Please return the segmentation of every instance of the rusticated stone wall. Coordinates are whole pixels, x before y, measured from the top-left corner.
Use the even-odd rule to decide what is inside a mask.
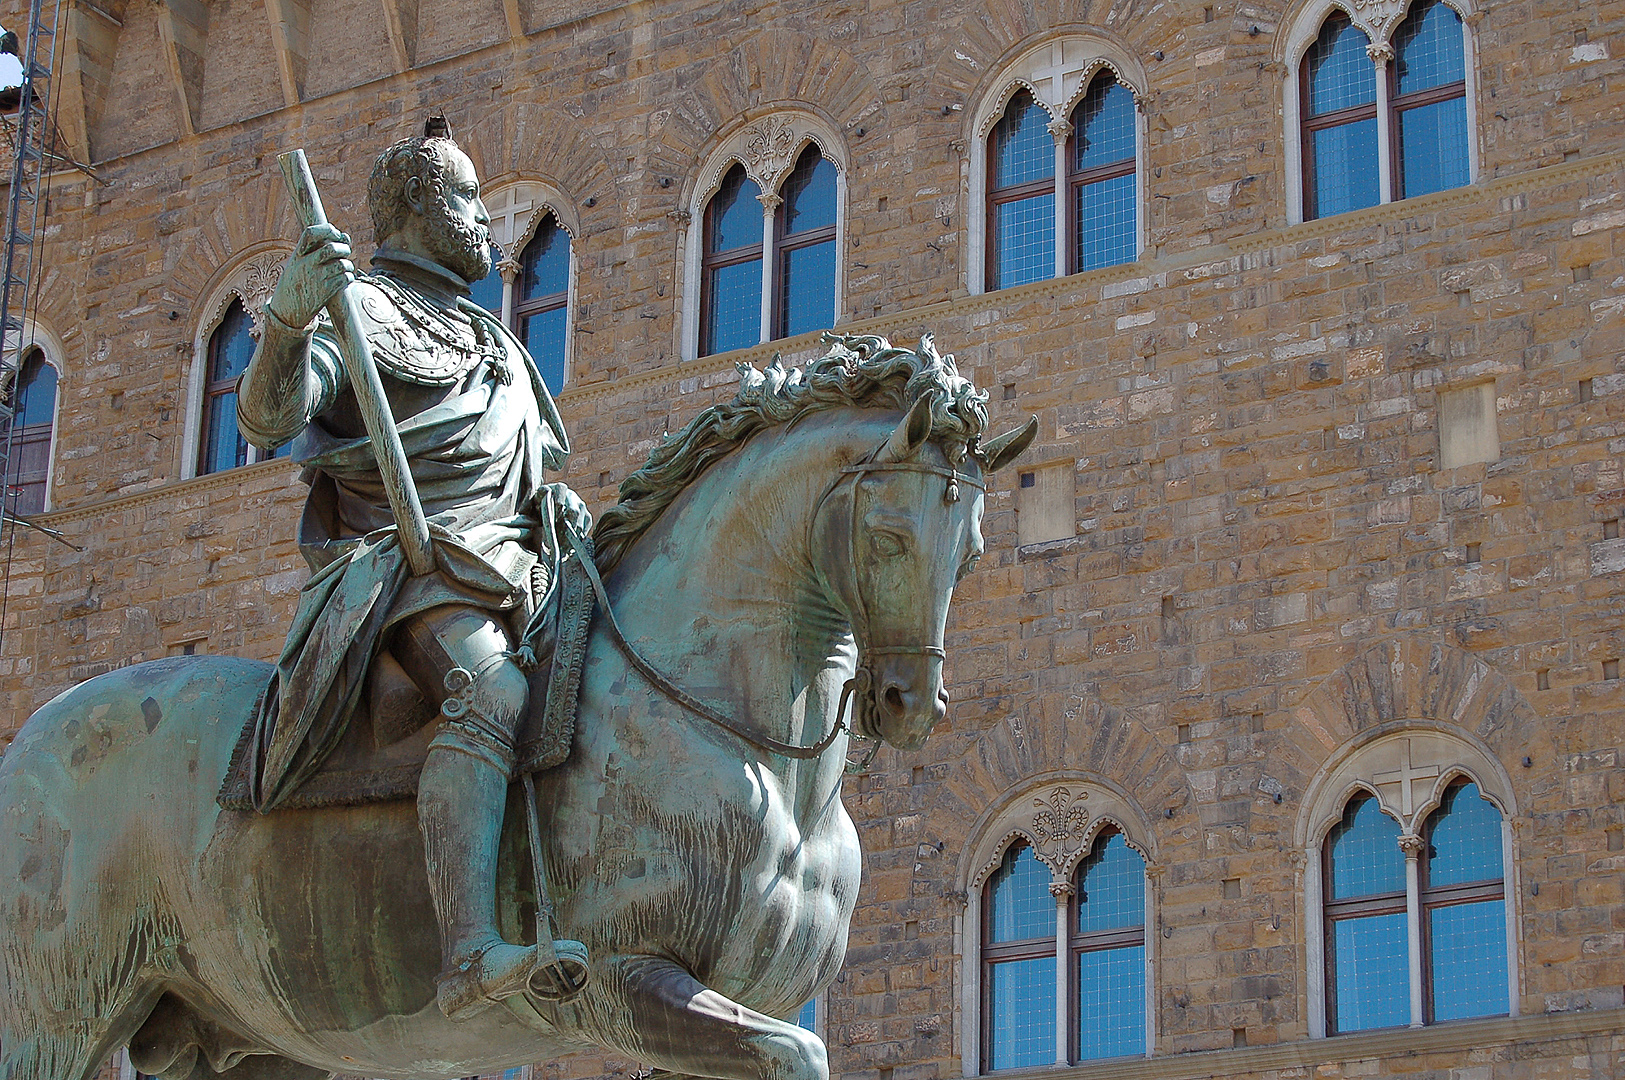
[[[1279,41],[1295,10],[1276,3],[818,3],[494,4],[336,0],[271,7],[230,0],[185,35],[167,4],[109,7],[124,26],[75,8],[61,92],[64,136],[101,179],[65,171],[54,181],[41,312],[66,347],[49,524],[80,550],[19,530],[12,546],[0,668],[8,731],[65,685],[113,667],[192,648],[272,658],[304,572],[290,537],[304,488],[283,461],[183,481],[185,399],[202,304],[241,252],[294,231],[273,170],[277,150],[306,146],[334,220],[365,240],[364,181],[376,150],[443,108],[488,182],[543,178],[571,198],[579,221],[575,369],[561,403],[578,449],[567,478],[599,509],[661,434],[732,392],[734,362],[813,356],[811,337],[680,364],[682,220],[699,159],[740,124],[795,103],[842,133],[847,160],[845,327],[906,340],[929,330],[990,393],[997,430],[1040,417],[1030,465],[1062,469],[1074,492],[1075,535],[1017,549],[1017,472],[997,478],[987,502],[988,557],[959,593],[948,636],[951,716],[921,754],[886,752],[846,796],[865,843],[865,877],[847,969],[828,995],[825,1026],[835,1069],[853,1080],[942,1080],[959,1074],[963,1049],[964,862],[985,809],[1032,777],[1071,771],[1110,780],[1140,808],[1151,832],[1156,1058],[1078,1069],[1120,1076],[1615,1076],[1625,1069],[1625,681],[1625,540],[1616,538],[1625,489],[1625,95],[1619,44],[1625,5],[1492,0],[1475,19],[1481,180],[1473,186],[1303,225],[1287,225]],[[1303,814],[1313,780],[1341,745],[1407,720],[1453,725],[1483,744],[1511,779],[1520,1017],[1318,1041],[1311,1033]],[[1147,250],[1139,263],[980,296],[966,295],[967,114],[998,64],[1059,29],[1094,28],[1145,64]],[[1440,395],[1492,383],[1499,461],[1442,469]],[[549,1077],[633,1070],[636,1063],[553,1065]],[[199,63],[165,51],[174,40],[206,42]]]

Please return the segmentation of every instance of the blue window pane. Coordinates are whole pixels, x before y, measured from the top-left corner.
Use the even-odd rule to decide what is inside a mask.
[[[991,878],[988,891],[990,942],[997,943],[1054,937],[1056,930],[1056,902],[1049,889],[1052,878],[1050,871],[1036,856],[1032,848],[1024,844],[1007,849],[1000,867]]]
[[[251,335],[251,320],[240,300],[233,300],[220,323],[211,336],[208,381],[212,383],[225,379],[236,379],[245,370],[254,351],[255,343]]]
[[[1430,887],[1497,880],[1503,879],[1502,848],[1502,819],[1498,810],[1482,796],[1475,784],[1469,783],[1451,788],[1433,815],[1429,838],[1427,880]]]
[[[1467,184],[1469,180],[1467,117],[1465,96],[1401,111],[1398,115],[1400,142],[1402,197],[1413,197]]]
[[[761,189],[747,177],[742,167],[736,165],[726,176],[709,206],[710,219],[707,240],[707,250],[712,253],[721,252],[748,245],[761,243],[763,235],[763,209],[757,198]]]
[[[564,292],[568,289],[569,255],[570,242],[568,233],[559,228],[555,219],[549,214],[540,224],[520,257],[521,268],[516,304]],[[500,289],[497,302],[500,308]]]
[[[1460,16],[1440,0],[1425,0],[1413,6],[1409,15],[1396,32],[1394,39],[1398,93],[1405,94],[1463,80],[1465,76],[1464,36]]]
[[[1055,1035],[1055,959],[1051,956],[991,964],[988,1027],[989,1037],[988,1066],[995,1070],[1053,1064],[1056,1058]]]
[[[493,269],[485,278],[472,284],[470,294],[471,301],[485,310],[500,315],[502,306],[504,283],[501,275],[493,263]]]
[[[1308,73],[1308,116],[1315,116],[1345,108],[1376,102],[1376,66],[1365,51],[1370,41],[1345,15],[1338,13],[1327,19],[1317,40],[1305,56]]]
[[[790,177],[785,182],[782,193],[785,202],[784,217],[784,228],[787,235],[836,224],[836,172],[832,164],[824,158],[815,146],[809,146],[803,153]]]
[[[1132,159],[1135,155],[1135,108],[1131,92],[1109,75],[1101,75],[1094,80],[1086,96],[1074,112],[1073,124],[1075,131],[1073,172]]]
[[[708,352],[716,353],[757,344],[761,337],[761,259],[753,259],[745,262],[713,269],[710,273],[706,312]]]
[[[54,420],[58,376],[55,368],[45,362],[39,351],[33,351],[25,362],[20,387],[14,424],[20,427],[52,424]]]
[[[221,471],[246,464],[248,457],[248,445],[238,432],[236,421],[237,396],[234,391],[209,396],[206,400],[205,433],[204,453],[198,470],[200,474]]]
[[[564,383],[565,343],[567,323],[567,308],[559,307],[521,318],[520,336],[543,378],[550,392],[556,395],[561,391]]]
[[[1005,288],[1053,277],[1055,273],[1054,237],[1054,197],[1052,192],[1035,197],[999,204],[994,207],[996,215],[997,257],[995,281],[990,283],[991,288]]]
[[[810,1031],[815,1030],[816,1018],[816,998],[805,1003],[799,1012],[796,1023],[801,1027]]]
[[[1377,168],[1377,121],[1373,118],[1312,132],[1314,204],[1317,216],[1324,217],[1376,205],[1380,196]]]
[[[1113,833],[1095,846],[1079,868],[1078,933],[1141,926],[1144,922],[1145,874],[1144,860],[1126,841],[1120,833]]]
[[[1046,110],[1035,102],[1030,93],[1024,90],[1013,96],[991,134],[991,153],[994,167],[992,185],[996,189],[1053,177],[1055,159],[1054,141],[1047,128],[1051,118]]]
[[[1084,1060],[1145,1054],[1146,1050],[1146,1027],[1145,950],[1142,945],[1082,952],[1078,954],[1078,1060]]]
[[[1408,1024],[1410,1017],[1407,931],[1404,912],[1340,920],[1333,924],[1333,960],[1335,1003],[1333,1022],[1336,1031],[1343,1032]]]
[[[1351,801],[1343,818],[1329,835],[1331,874],[1330,899],[1335,900],[1405,891],[1405,859],[1399,844],[1400,828],[1397,822],[1382,812],[1375,798],[1363,794]]]
[[[1447,1020],[1508,1013],[1506,934],[1504,900],[1495,900],[1436,908],[1428,911],[1432,967],[1433,1020]]]
[[[790,336],[831,326],[834,318],[834,288],[836,245],[832,240],[784,252],[781,268],[782,281],[780,285],[783,308],[782,322],[784,336]]]
[[[1075,273],[1133,261],[1136,256],[1136,207],[1135,174],[1129,174],[1079,186],[1074,189],[1077,254]]]

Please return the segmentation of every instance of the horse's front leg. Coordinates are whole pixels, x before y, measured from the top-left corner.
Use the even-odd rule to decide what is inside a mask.
[[[732,1080],[829,1080],[828,1062],[824,1044],[813,1032],[747,1008],[700,983],[686,970],[666,958],[653,956],[623,956],[610,959],[601,970],[610,996],[621,996],[627,1009],[616,1042],[652,1066],[675,1073]]]

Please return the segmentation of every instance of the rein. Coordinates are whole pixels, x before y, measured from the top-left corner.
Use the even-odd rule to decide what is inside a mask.
[[[945,659],[945,649],[934,645],[870,647],[859,651],[855,673],[843,686],[831,731],[816,743],[809,745],[792,744],[743,727],[720,711],[693,697],[643,657],[627,638],[619,623],[591,552],[572,527],[563,530],[585,570],[609,625],[611,639],[635,670],[672,701],[734,735],[759,750],[799,760],[811,760],[820,757],[844,730],[874,743],[861,762],[846,764],[847,772],[864,772],[878,752],[881,740],[855,732],[846,719],[850,699],[860,690],[868,700],[874,682],[870,659],[882,655],[929,655]],[[923,472],[948,478],[943,500],[950,503],[958,501],[961,482],[985,492],[985,482],[953,469],[920,462],[864,462],[842,468],[841,473],[858,479],[869,472]],[[855,575],[858,525],[854,502],[848,539],[847,565],[854,568],[853,594],[858,617],[853,629],[867,628],[868,614]],[[820,508],[841,482],[839,478],[819,501]]]

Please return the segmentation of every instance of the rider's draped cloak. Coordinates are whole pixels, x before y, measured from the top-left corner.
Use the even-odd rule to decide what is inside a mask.
[[[338,744],[360,700],[368,669],[388,630],[403,618],[442,604],[460,603],[508,613],[529,605],[530,565],[554,542],[542,523],[543,470],[563,467],[570,447],[552,398],[525,349],[497,319],[465,298],[445,324],[436,327],[408,278],[393,275],[391,261],[382,251],[374,262],[382,268],[356,285],[386,394],[396,409],[406,387],[398,373],[428,367],[454,370],[469,363],[441,363],[447,348],[435,335],[449,326],[475,342],[482,357],[447,387],[445,399],[413,415],[394,417],[433,539],[437,571],[414,579],[407,568],[369,438],[339,438],[325,421],[343,409],[356,416],[350,384],[331,327],[324,320],[314,335],[310,363],[324,390],[290,450],[311,490],[299,527],[299,544],[314,573],[303,590],[282,654],[253,723],[253,803],[262,811],[273,809],[316,772]],[[255,419],[244,411],[239,417],[246,427]]]

